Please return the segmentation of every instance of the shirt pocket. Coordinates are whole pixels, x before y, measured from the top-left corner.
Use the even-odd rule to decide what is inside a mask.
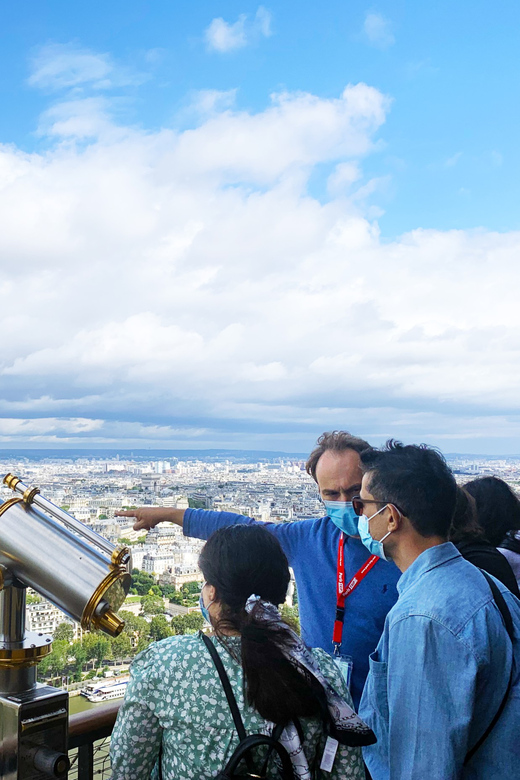
[[[387,663],[380,661],[378,658],[377,650],[369,655],[369,668],[370,674],[368,688],[368,696],[371,707],[383,718],[387,720],[389,715],[388,708],[388,668]]]

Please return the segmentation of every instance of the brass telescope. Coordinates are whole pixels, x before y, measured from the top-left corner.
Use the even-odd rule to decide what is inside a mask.
[[[3,481],[15,494],[0,504],[0,725],[0,780],[39,780],[43,776],[65,778],[68,767],[67,751],[68,693],[36,683],[36,665],[51,649],[51,638],[25,629],[25,589],[30,586],[88,631],[100,630],[114,637],[122,631],[124,623],[116,614],[124,602],[131,583],[131,556],[127,547],[118,548],[41,495],[38,487],[29,487],[16,476],[7,473]],[[44,759],[41,745],[47,746]]]
[[[80,622],[84,630],[99,629],[115,637],[121,632],[124,624],[115,614],[123,603],[130,586],[131,557],[128,548],[119,549],[76,519],[39,494],[39,488],[31,488],[9,473],[2,481],[18,495],[0,504],[0,562],[17,580],[35,589],[74,620]]]

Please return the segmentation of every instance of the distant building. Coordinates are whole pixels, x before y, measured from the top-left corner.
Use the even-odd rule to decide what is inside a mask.
[[[158,548],[154,551],[150,551],[145,554],[142,561],[142,570],[147,573],[156,576],[160,575],[169,568],[173,568],[175,565],[175,555],[171,551]]]
[[[132,568],[142,570],[142,565],[143,559],[149,548],[145,545],[134,545],[131,547],[132,561]]]
[[[66,622],[72,626],[74,631],[74,639],[78,639],[82,637],[83,633],[81,626],[66,615],[45,598],[39,603],[31,604],[26,607],[26,626],[29,631],[46,634],[53,636],[59,624]]]
[[[169,546],[179,540],[183,540],[184,538],[183,532],[180,526],[168,524],[160,524],[155,528],[150,530],[146,536],[145,544],[149,545]]]
[[[195,566],[176,566],[165,569],[159,578],[159,583],[161,586],[170,585],[179,591],[180,587],[188,582],[203,582],[203,575],[199,568]]]

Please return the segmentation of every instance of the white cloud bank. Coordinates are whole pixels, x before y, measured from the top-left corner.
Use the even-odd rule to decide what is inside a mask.
[[[246,47],[262,37],[271,37],[271,14],[264,7],[260,6],[252,20],[245,14],[241,14],[235,23],[230,23],[219,17],[212,20],[205,32],[206,43],[209,50],[224,53]]]
[[[304,93],[275,95],[265,110],[254,114],[234,109],[229,93],[199,99],[200,124],[193,129],[144,132],[114,125],[104,104],[78,100],[56,105],[42,125],[55,143],[46,154],[26,154],[10,146],[0,147],[0,255],[3,259],[1,290],[0,436],[3,443],[126,443],[130,446],[221,446],[307,449],[321,429],[343,426],[377,440],[392,435],[447,443],[497,438],[513,440],[520,433],[519,384],[518,233],[416,230],[392,242],[381,241],[377,224],[367,218],[359,191],[370,187],[362,173],[363,158],[376,149],[376,135],[389,109],[389,100],[374,88],[358,83],[331,100]],[[325,164],[329,170],[329,202],[320,202],[308,194],[309,176]]]

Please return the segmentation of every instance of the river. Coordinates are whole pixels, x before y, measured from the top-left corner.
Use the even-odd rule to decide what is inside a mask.
[[[70,715],[97,708],[101,708],[115,701],[122,703],[123,697],[119,699],[95,703],[87,701],[89,700],[84,696],[78,695],[69,697],[69,711]]]

